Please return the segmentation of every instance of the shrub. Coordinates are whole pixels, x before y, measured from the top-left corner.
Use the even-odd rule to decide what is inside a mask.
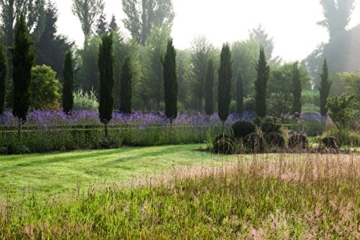
[[[231,126],[231,127],[233,134],[233,135],[236,139],[240,139],[243,138],[252,133],[255,133],[256,127],[254,123],[250,121],[241,120],[236,122]]]
[[[265,150],[265,142],[266,142],[262,134],[253,132],[255,133],[248,134],[244,139],[244,146],[249,149],[254,153],[263,153]]]
[[[293,134],[288,140],[288,146],[291,148],[303,148],[303,149],[307,148],[308,144],[308,140],[306,135],[302,134]]]
[[[216,137],[213,143],[213,151],[214,149],[215,153],[226,154],[234,154],[236,150],[236,140],[234,137],[227,135],[223,135],[223,134]]]
[[[95,92],[93,91],[92,91],[89,93],[85,92],[81,89],[78,90],[74,92],[74,99],[73,110],[98,110],[99,103],[98,103]]]
[[[282,133],[282,125],[279,119],[272,117],[268,117],[264,119],[259,123],[261,129],[263,133],[272,133],[270,132]]]
[[[286,141],[283,135],[277,132],[272,132],[268,134],[266,134],[266,140],[267,144],[271,146],[272,147],[277,147],[284,148],[285,146]]]
[[[333,149],[338,150],[340,146],[340,142],[336,137],[332,136],[327,136],[323,138],[322,141],[321,141],[324,147]]]

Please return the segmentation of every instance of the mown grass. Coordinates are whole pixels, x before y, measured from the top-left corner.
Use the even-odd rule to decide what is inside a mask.
[[[192,167],[184,168],[146,178],[144,182],[133,180],[126,186],[97,185],[89,188],[86,192],[76,191],[70,199],[64,200],[64,195],[60,193],[40,202],[36,195],[31,195],[9,205],[5,201],[0,208],[0,236],[4,239],[161,239],[360,239],[360,167],[359,156],[355,155],[280,154],[247,155],[250,159],[243,156],[220,157],[206,153],[190,151],[195,145],[143,149],[139,155],[140,162],[152,158],[143,167],[160,159],[159,165],[152,165],[151,169],[157,170],[163,166],[159,152],[165,152],[163,159],[176,163],[193,165]],[[97,157],[95,162],[106,161],[105,165],[118,166],[119,163],[112,165],[120,156],[111,160],[105,154]],[[193,166],[196,161],[212,165]],[[80,168],[84,160],[72,163]],[[124,150],[123,155],[140,149]],[[165,164],[170,170],[174,168],[170,164]],[[211,164],[212,161],[223,164]]]
[[[191,145],[166,146],[150,147],[125,147],[117,149],[80,151],[58,153],[0,156],[0,201],[4,201],[6,198],[10,197],[15,200],[35,192],[39,198],[46,198],[55,194],[65,192],[69,192],[72,194],[81,188],[82,190],[94,185],[112,185],[132,181],[133,178],[137,178],[144,179],[153,174],[159,174],[170,170],[175,167],[199,165],[206,164],[206,165],[219,164],[225,160],[232,161],[236,160],[236,157],[224,156],[218,156],[202,151],[197,151],[200,149],[205,149],[207,145],[199,144]]]

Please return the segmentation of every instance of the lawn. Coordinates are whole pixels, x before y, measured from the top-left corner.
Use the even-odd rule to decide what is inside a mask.
[[[220,164],[226,161],[235,161],[238,157],[216,155],[203,151],[198,151],[207,147],[201,143],[192,145],[163,146],[151,147],[125,147],[117,149],[102,150],[79,151],[60,153],[39,154],[0,156],[0,198],[3,202],[6,197],[18,199],[24,195],[36,193],[38,197],[42,198],[65,192],[69,193],[98,185],[108,185],[119,184],[131,181],[135,179],[146,179],[151,175],[163,173],[168,174],[173,168],[186,167],[197,165],[206,165],[208,166]]]
[[[0,158],[0,178],[2,202],[0,200],[0,239],[360,239],[360,156],[356,154],[294,154],[218,155],[203,151],[207,145],[179,145],[154,147],[128,148],[33,155],[4,156]]]

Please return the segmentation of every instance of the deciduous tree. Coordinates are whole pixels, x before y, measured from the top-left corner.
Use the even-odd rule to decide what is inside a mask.
[[[130,57],[126,57],[121,69],[120,86],[120,112],[127,113],[125,114],[130,114],[132,110],[132,83],[133,75],[132,70],[131,61]]]
[[[293,101],[292,112],[293,114],[296,113],[300,114],[301,112],[302,104],[301,99],[302,87],[300,73],[298,62],[295,62],[292,67],[292,89]]]
[[[171,29],[173,21],[175,15],[172,2],[171,0],[122,0],[123,11],[127,17],[123,20],[125,28],[129,30],[132,36],[140,45],[145,46],[147,42],[147,39],[151,32],[152,28],[156,27],[160,29],[166,28]]]
[[[205,112],[209,117],[214,111],[214,64],[212,60],[210,59],[209,58],[207,65],[207,70],[205,80]]]
[[[101,14],[103,13],[105,4],[103,0],[73,0],[72,7],[72,11],[74,15],[75,15],[79,18],[81,25],[82,30],[84,34],[85,39],[84,42],[84,48],[88,47],[87,46],[88,40],[93,32],[95,25],[96,21]]]
[[[242,74],[241,68],[239,68],[236,75],[236,99],[235,97],[236,103],[236,107],[237,113],[241,114],[243,113],[243,109],[244,91],[244,82]]]

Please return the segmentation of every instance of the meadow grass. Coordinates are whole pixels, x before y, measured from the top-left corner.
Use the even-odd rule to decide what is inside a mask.
[[[317,154],[273,154],[220,156],[201,151],[192,151],[200,145],[185,145],[142,148],[79,152],[48,155],[32,155],[31,165],[40,172],[49,164],[54,168],[67,165],[68,170],[78,171],[86,183],[91,183],[95,180],[118,182],[124,181],[129,184],[118,185],[96,184],[91,186],[85,191],[74,191],[69,199],[63,192],[41,200],[34,194],[17,201],[11,202],[8,197],[0,206],[0,239],[245,239],[360,239],[360,159],[358,155],[352,154],[321,155]],[[31,171],[25,165],[28,161],[11,157],[1,158],[0,163],[8,166],[8,172],[13,167],[18,167],[17,172]],[[109,170],[120,166],[133,167],[125,178],[127,170],[123,168],[116,173]],[[70,175],[63,183],[72,181],[75,187],[76,177]],[[131,177],[136,172],[145,179]],[[89,177],[84,169],[93,169]],[[20,175],[24,182],[28,178]]]

